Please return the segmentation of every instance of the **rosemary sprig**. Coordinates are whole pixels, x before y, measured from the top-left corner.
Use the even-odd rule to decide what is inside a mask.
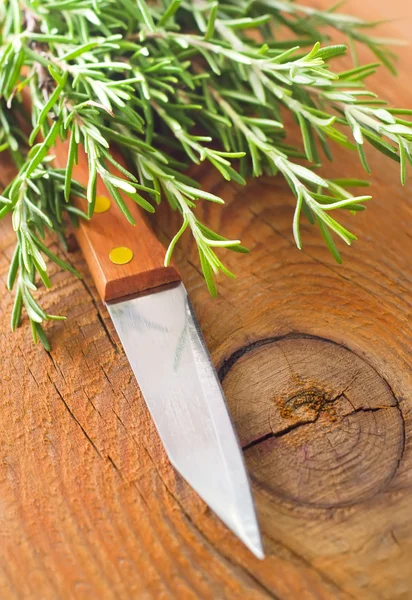
[[[0,6],[0,151],[11,153],[18,174],[0,195],[0,218],[11,212],[17,241],[7,284],[16,291],[11,327],[18,326],[24,306],[32,327],[33,335],[49,347],[41,323],[58,317],[45,313],[36,300],[37,281],[50,286],[45,256],[63,268],[73,269],[48,250],[43,238],[48,229],[63,239],[66,216],[72,221],[93,216],[98,176],[128,219],[133,221],[122,193],[151,213],[163,197],[181,216],[181,226],[169,245],[165,258],[166,265],[182,233],[189,228],[197,244],[201,266],[210,292],[216,294],[215,275],[220,271],[232,277],[215,252],[221,247],[246,253],[239,240],[228,240],[210,229],[196,217],[196,203],[200,200],[223,203],[221,198],[201,189],[198,183],[184,174],[188,165],[206,161],[225,178],[243,185],[249,175],[282,174],[297,200],[292,234],[301,249],[300,221],[303,215],[318,227],[335,259],[341,261],[333,235],[350,244],[356,237],[329,214],[344,208],[355,214],[371,196],[353,196],[347,188],[366,184],[353,179],[330,180],[314,171],[321,163],[321,153],[332,159],[332,145],[336,143],[358,151],[362,164],[369,173],[365,149],[367,142],[400,163],[401,181],[405,183],[407,162],[412,162],[412,125],[406,118],[412,111],[390,108],[366,88],[366,80],[382,63],[393,72],[395,55],[387,47],[396,42],[367,34],[375,24],[339,12],[338,5],[324,12],[307,5],[286,0],[234,0],[220,1],[188,0],[35,0],[29,1],[8,0]],[[331,70],[329,61],[347,51],[345,44],[330,45],[324,27],[331,27],[346,35],[356,65],[345,73]],[[89,172],[88,188],[84,190],[71,178],[80,145],[86,150]],[[285,142],[284,109],[293,114],[302,136],[302,147],[291,147]],[[70,140],[66,169],[60,170],[50,166],[53,147],[57,139]],[[355,47],[358,43],[368,46],[379,62],[359,66]],[[130,169],[120,168],[110,151],[114,144],[126,155]],[[88,197],[88,214],[82,213],[72,202],[72,193]],[[107,166],[112,162],[122,174],[114,177]],[[31,97],[30,112],[22,101],[25,93]],[[28,138],[22,132],[21,118],[27,119]],[[278,35],[279,27],[289,31],[288,39]]]

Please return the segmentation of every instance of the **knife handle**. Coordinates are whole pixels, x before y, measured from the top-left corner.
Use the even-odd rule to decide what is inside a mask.
[[[102,180],[98,176],[96,192],[99,201],[96,206],[106,210],[94,213],[90,221],[81,220],[76,236],[102,300],[106,302],[153,289],[169,283],[180,281],[180,276],[174,266],[164,267],[165,249],[154,234],[146,220],[141,209],[125,195],[122,195],[135,221],[135,225],[130,224],[106,189]],[[87,186],[88,176],[88,162],[83,148],[79,144],[78,163],[73,169],[73,179]],[[68,142],[57,143],[55,164],[64,168],[68,152]],[[113,151],[112,153],[116,161],[125,167],[125,161],[119,152]],[[114,175],[122,176],[116,168],[110,164],[108,168]],[[85,209],[85,200],[77,199],[76,203],[80,208]]]

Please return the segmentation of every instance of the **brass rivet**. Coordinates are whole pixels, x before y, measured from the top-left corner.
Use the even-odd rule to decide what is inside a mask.
[[[121,265],[129,263],[133,257],[133,253],[131,249],[127,247],[116,247],[111,250],[109,254],[110,261],[116,264]]]
[[[107,212],[110,208],[111,207],[111,203],[110,199],[106,196],[102,195],[98,195],[97,197],[96,195],[96,201],[94,211],[96,213],[102,213]]]

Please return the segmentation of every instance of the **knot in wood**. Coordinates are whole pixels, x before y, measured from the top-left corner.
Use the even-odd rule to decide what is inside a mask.
[[[287,419],[295,419],[297,418],[310,421],[314,421],[323,413],[332,421],[336,420],[336,411],[332,401],[335,399],[330,399],[325,391],[314,387],[306,389],[291,397],[286,399],[281,398],[279,399],[275,396],[274,400],[278,403],[279,408],[279,412],[282,418]]]
[[[397,400],[389,386],[370,364],[343,346],[327,340],[303,335],[277,339],[261,340],[236,352],[224,365],[223,385],[252,477],[270,493],[292,502],[321,507],[341,506],[355,504],[378,493],[389,485],[399,465],[404,447],[404,424]]]

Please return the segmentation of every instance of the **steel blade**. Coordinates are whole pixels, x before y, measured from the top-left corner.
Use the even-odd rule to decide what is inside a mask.
[[[246,545],[259,559],[264,557],[253,500],[241,450],[228,412],[222,389],[183,284],[144,296],[108,304],[108,309],[171,463],[215,513]]]

